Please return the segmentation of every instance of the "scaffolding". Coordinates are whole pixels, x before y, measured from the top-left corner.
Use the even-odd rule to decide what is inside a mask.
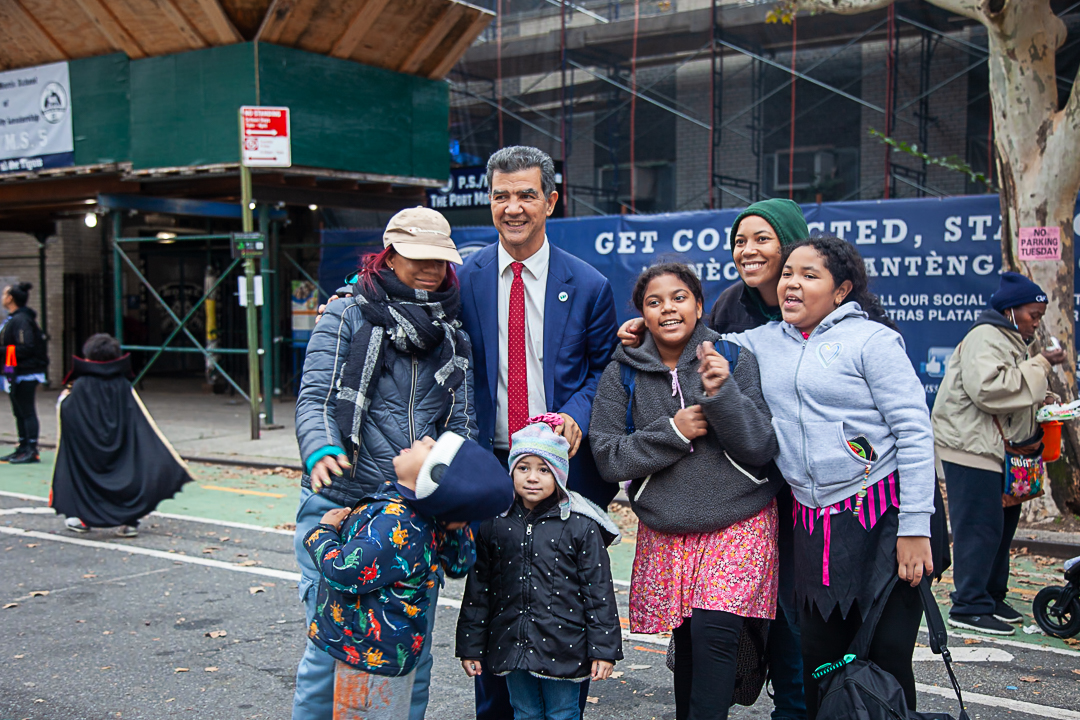
[[[917,155],[899,152],[868,136],[869,127],[937,156],[957,156],[989,177],[994,164],[986,73],[986,34],[979,24],[914,0],[856,16],[800,16],[790,26],[765,23],[772,2],[721,0],[485,0],[497,19],[448,76],[451,92],[451,136],[461,147],[460,165],[479,164],[497,147],[520,142],[541,146],[563,164],[561,192],[569,215],[710,208],[745,204],[768,197],[792,197],[799,201],[941,196],[991,189],[972,186],[964,177],[944,178]],[[1080,2],[1054,3],[1070,34],[1059,52],[1059,91],[1068,94],[1080,60]],[[705,142],[684,142],[667,158],[677,191],[671,200],[639,207],[647,193],[660,194],[661,179],[655,149],[673,127],[677,138],[700,132]],[[842,114],[857,137],[843,137],[857,152],[844,154],[821,140]],[[682,73],[704,69],[705,81],[680,87]]]

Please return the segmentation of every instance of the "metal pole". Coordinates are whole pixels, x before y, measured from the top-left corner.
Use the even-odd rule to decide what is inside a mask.
[[[262,360],[263,411],[265,415],[265,426],[274,425],[273,408],[273,383],[271,362],[272,352],[272,337],[271,308],[275,297],[267,291],[271,288],[270,278],[274,271],[272,267],[272,253],[269,244],[269,205],[259,205],[259,231],[264,239],[264,254],[260,262],[263,294],[263,305],[261,309],[261,337],[260,350]]]
[[[244,259],[244,272],[246,280],[246,329],[248,352],[249,394],[251,419],[251,440],[258,440],[260,436],[259,403],[259,372],[258,321],[254,295],[255,260],[249,257]],[[240,167],[242,216],[243,232],[248,233],[253,232],[254,226],[252,210],[252,191],[251,170],[241,162]],[[242,144],[243,130],[243,115],[238,111],[239,138]],[[242,161],[243,151],[241,146],[240,151]]]
[[[113,268],[114,290],[114,336],[121,345],[124,341],[123,334],[123,271],[118,240],[121,236],[122,228],[122,217],[119,212],[112,211]]]

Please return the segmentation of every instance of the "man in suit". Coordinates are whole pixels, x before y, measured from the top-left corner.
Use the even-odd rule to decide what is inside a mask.
[[[589,447],[587,434],[596,387],[616,343],[616,315],[611,285],[596,269],[567,252],[551,245],[546,236],[546,223],[558,199],[553,162],[547,154],[535,148],[516,146],[500,149],[488,160],[487,173],[493,222],[499,233],[499,242],[469,255],[459,273],[461,284],[461,321],[473,344],[475,399],[480,443],[492,448],[497,457],[506,462],[510,437],[529,417],[547,412],[557,413],[565,420],[560,430],[572,447],[568,486],[605,508],[618,488],[600,479]],[[507,720],[513,716],[504,679],[486,671],[476,678],[477,720]],[[589,687],[582,682],[582,706]]]

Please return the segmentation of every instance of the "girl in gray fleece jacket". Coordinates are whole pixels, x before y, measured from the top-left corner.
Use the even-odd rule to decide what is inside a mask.
[[[781,448],[777,463],[795,495],[796,594],[799,602],[808,718],[816,718],[818,695],[814,669],[842,657],[877,598],[886,603],[872,642],[869,659],[898,678],[912,710],[916,703],[911,658],[922,612],[916,584],[932,571],[929,536],[935,484],[933,440],[923,389],[906,354],[902,340],[867,287],[865,267],[853,245],[833,237],[819,236],[787,248],[778,288],[783,320],[726,337],[753,351],[760,361],[763,390]]]
[[[651,267],[639,277],[632,296],[648,330],[640,348],[619,347],[599,382],[589,432],[600,475],[609,482],[632,481],[627,494],[640,521],[630,591],[630,624],[632,632],[675,632],[675,694],[678,717],[726,718],[734,689],[737,651],[745,618],[771,619],[776,604],[777,520],[774,497],[783,480],[769,480],[763,470],[778,449],[759,381],[757,360],[749,350],[740,352],[733,369],[714,346],[719,336],[700,321],[703,301],[700,282],[688,265],[669,263]],[[629,434],[626,419],[630,398],[623,381],[623,366],[635,377],[631,412],[635,431]]]

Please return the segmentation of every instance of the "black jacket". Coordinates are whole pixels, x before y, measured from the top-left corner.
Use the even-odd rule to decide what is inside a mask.
[[[749,286],[740,281],[724,289],[712,307],[707,326],[719,333],[738,333],[767,324],[771,320],[763,312],[761,308],[751,295]]]
[[[530,513],[517,501],[507,516],[485,521],[477,536],[477,560],[468,577],[457,626],[456,656],[463,659],[486,659],[489,670],[500,675],[520,669],[549,678],[580,679],[590,676],[592,659],[614,662],[621,659],[621,631],[604,535],[599,525],[592,519],[573,511],[564,522],[557,502],[547,502]]]
[[[6,355],[6,348],[13,345],[15,349],[16,364],[15,371],[16,376],[45,372],[48,367],[47,345],[45,337],[36,321],[36,311],[24,306],[15,310],[0,329],[0,364]]]

